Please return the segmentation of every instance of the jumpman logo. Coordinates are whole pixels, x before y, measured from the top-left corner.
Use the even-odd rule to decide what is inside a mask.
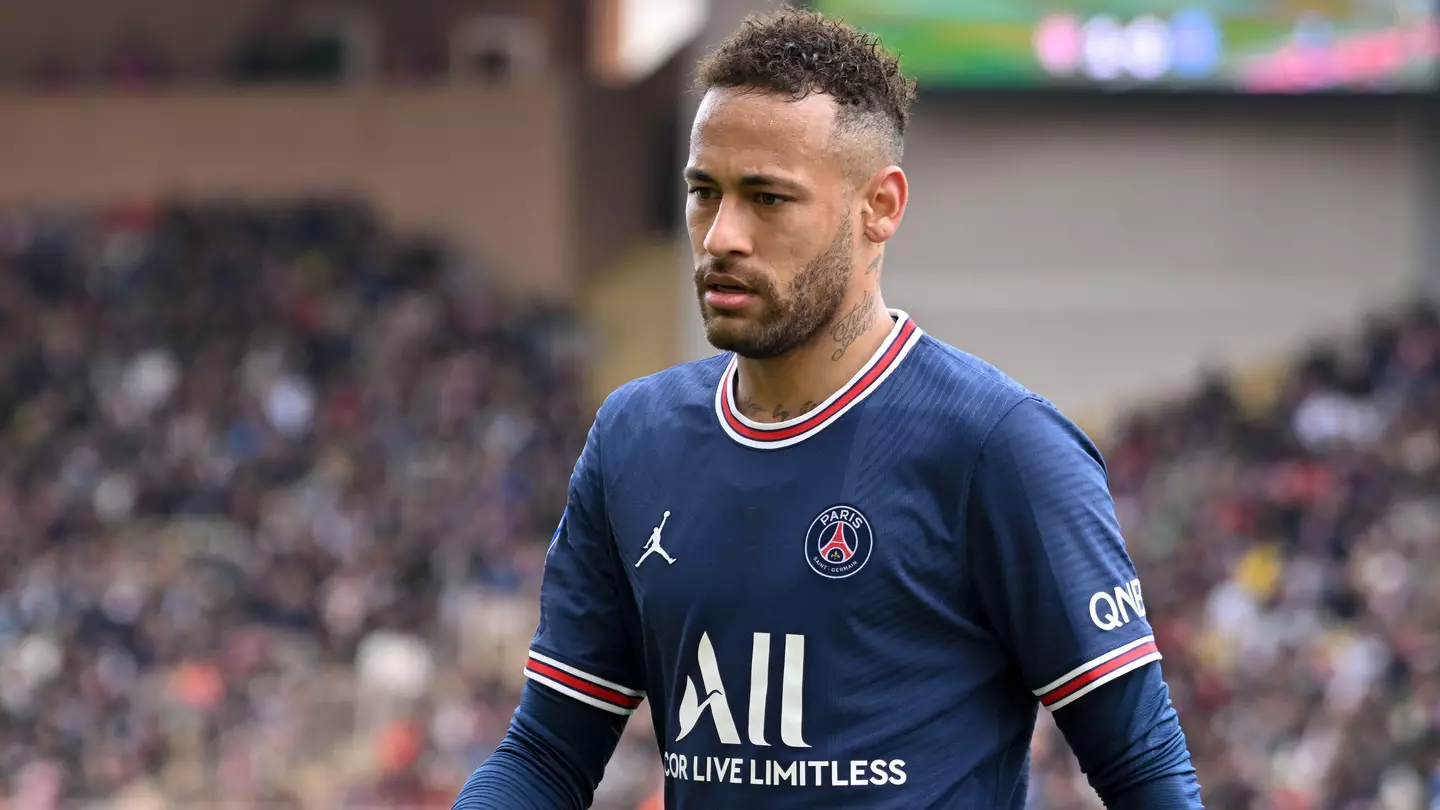
[[[652,554],[658,554],[669,564],[673,565],[676,561],[661,546],[661,534],[670,514],[670,510],[666,510],[663,515],[661,524],[653,529],[652,533],[644,548],[644,553],[635,565],[636,569]]]

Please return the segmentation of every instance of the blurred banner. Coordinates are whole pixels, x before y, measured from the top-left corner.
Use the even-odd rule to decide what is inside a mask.
[[[1401,0],[1391,3],[1319,0],[1286,3],[1208,0],[1087,0],[1078,3],[1049,0],[813,0],[816,8],[877,32],[888,45],[904,55],[905,69],[924,83],[979,88],[1141,88],[1222,90],[1245,93],[1306,92],[1337,90],[1367,92],[1432,91],[1440,86],[1440,11],[1431,0]]]

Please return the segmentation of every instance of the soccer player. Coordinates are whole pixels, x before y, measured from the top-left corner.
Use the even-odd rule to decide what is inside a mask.
[[[613,393],[600,409],[571,479],[568,501],[548,552],[526,688],[506,739],[460,791],[456,810],[580,810],[587,808],[628,716],[648,698],[663,760],[668,810],[1021,810],[1026,804],[1029,745],[1040,706],[1051,712],[1107,808],[1166,810],[1202,807],[1185,740],[1168,696],[1139,581],[1125,549],[1100,456],[1091,442],[1054,407],[979,359],[942,343],[881,299],[884,250],[905,212],[909,185],[898,164],[914,86],[873,38],[806,10],[751,19],[698,67],[702,101],[690,136],[687,212],[699,302],[709,341],[723,353],[633,382]]]

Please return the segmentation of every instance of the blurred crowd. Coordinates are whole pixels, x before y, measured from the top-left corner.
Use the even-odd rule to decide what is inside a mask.
[[[50,41],[32,53],[10,56],[15,74],[0,77],[45,93],[105,88],[135,91],[154,90],[188,83],[217,81],[236,86],[334,84],[356,80],[425,84],[466,76],[491,80],[502,79],[520,69],[515,60],[516,45],[504,38],[536,37],[532,45],[544,40],[523,3],[516,5],[521,13],[493,12],[472,17],[441,17],[426,25],[403,25],[372,8],[316,3],[289,3],[283,0],[266,8],[237,33],[229,50],[203,66],[176,58],[176,42],[159,37],[139,21],[116,33],[103,48],[86,48]],[[463,61],[453,61],[457,46],[466,54]],[[478,21],[494,30],[472,29]],[[540,60],[547,58],[540,44]]]
[[[448,808],[457,787],[502,736],[517,698],[543,552],[587,425],[577,370],[584,341],[570,316],[500,301],[482,272],[430,240],[390,234],[364,209],[341,200],[286,205],[134,205],[76,214],[22,212],[0,216],[0,652],[0,809],[70,808]],[[606,791],[631,810],[649,785],[654,749],[639,734],[644,763],[611,779]]]
[[[129,90],[152,90],[194,78],[218,79],[234,85],[325,83],[340,83],[348,71],[347,45],[336,32],[292,30],[281,20],[265,20],[243,39],[214,76],[195,77],[185,74],[162,44],[139,27],[126,32],[99,54],[82,54],[53,48],[43,52],[24,69],[23,81],[32,88],[46,93],[101,87]],[[381,54],[380,75],[391,81],[430,82],[445,78],[449,67],[445,43],[416,38],[393,43]]]
[[[352,201],[318,200],[287,205],[139,204],[85,212],[0,214],[0,783],[0,810],[215,808],[222,810],[440,810],[502,736],[520,691],[543,554],[589,419],[578,375],[589,343],[570,315],[502,300],[480,268],[431,239],[394,234]],[[1113,490],[1208,802],[1213,810],[1435,810],[1440,807],[1440,418],[1440,317],[1419,306],[1299,358],[1262,408],[1243,401],[1219,378],[1184,400],[1132,416],[1107,452]],[[599,793],[598,810],[655,808],[656,747],[643,709],[630,725]],[[1037,730],[1033,810],[1074,810],[1099,806],[1049,718]]]
[[[1232,386],[1215,379],[1190,398],[1132,418],[1107,454],[1119,514],[1143,581],[1146,607],[1165,660],[1165,672],[1190,743],[1209,809],[1220,810],[1435,810],[1440,807],[1440,320],[1433,309],[1422,307],[1373,321],[1353,337],[1317,347],[1288,370],[1272,403],[1246,409]],[[1037,737],[1035,809],[1068,810],[1098,806],[1054,726],[1047,721]]]

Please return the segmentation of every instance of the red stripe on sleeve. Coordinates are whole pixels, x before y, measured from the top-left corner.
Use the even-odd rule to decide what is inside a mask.
[[[1122,655],[1101,664],[1093,669],[1078,675],[1074,678],[1041,697],[1042,705],[1050,706],[1090,684],[1123,667],[1137,660],[1158,652],[1156,644],[1152,641],[1135,648]]]
[[[643,698],[630,696],[593,683],[533,659],[527,661],[528,670],[581,692],[592,697],[623,708],[633,710],[639,706]]]

